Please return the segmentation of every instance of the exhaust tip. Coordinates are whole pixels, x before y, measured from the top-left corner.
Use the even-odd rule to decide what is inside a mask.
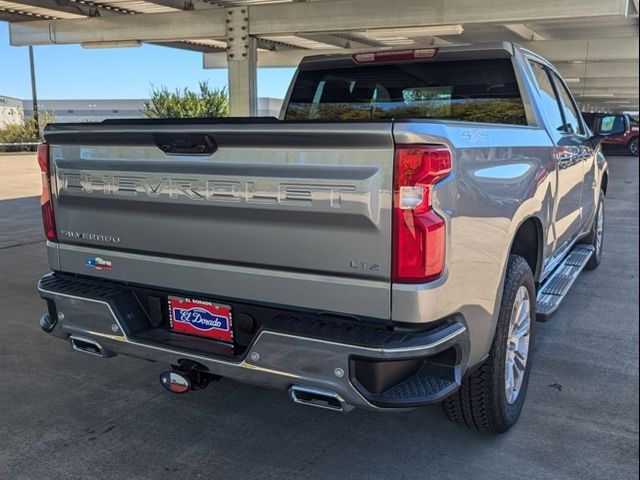
[[[103,357],[107,357],[104,350],[100,344],[93,340],[74,336],[70,336],[69,340],[73,350],[92,355],[97,356]]]
[[[341,412],[345,411],[345,401],[335,392],[315,387],[311,387],[298,385],[292,385],[289,389],[289,393],[291,398],[295,403]]]

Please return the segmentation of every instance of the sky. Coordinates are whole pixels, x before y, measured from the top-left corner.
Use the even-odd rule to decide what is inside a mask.
[[[211,87],[223,87],[227,85],[227,70],[206,70],[202,68],[202,53],[148,45],[135,48],[85,49],[78,45],[34,46],[37,92],[39,99],[123,99],[148,98],[151,86],[165,86],[171,89],[184,88],[196,89],[200,81],[208,81]],[[0,95],[24,99],[31,99],[30,73],[27,47],[12,47],[9,43],[8,23],[0,21]],[[283,98],[294,71],[290,69],[258,69],[258,96],[263,97]]]

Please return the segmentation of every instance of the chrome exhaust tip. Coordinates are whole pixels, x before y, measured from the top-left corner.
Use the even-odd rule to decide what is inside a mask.
[[[289,393],[292,400],[296,403],[325,409],[340,412],[344,412],[348,410],[345,402],[343,398],[335,392],[315,387],[296,385],[292,385],[289,389]]]
[[[75,336],[70,336],[69,341],[71,345],[73,350],[88,354],[105,358],[110,357],[99,343],[93,340],[87,338]]]

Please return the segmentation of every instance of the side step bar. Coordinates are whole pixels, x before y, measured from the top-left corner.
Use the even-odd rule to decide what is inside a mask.
[[[537,297],[537,321],[548,321],[557,310],[563,300],[591,257],[594,253],[594,248],[589,245],[577,245],[563,261],[545,283],[541,285]]]

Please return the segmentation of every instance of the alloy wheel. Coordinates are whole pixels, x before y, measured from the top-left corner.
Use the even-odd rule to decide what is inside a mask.
[[[505,391],[507,402],[511,404],[515,403],[520,392],[526,371],[529,348],[531,328],[531,316],[530,297],[528,289],[524,286],[520,286],[517,292],[511,315],[507,340],[505,364]]]
[[[599,206],[597,215],[596,220],[596,250],[595,255],[596,253],[597,258],[600,258],[602,250],[604,230],[604,210],[602,201]]]

